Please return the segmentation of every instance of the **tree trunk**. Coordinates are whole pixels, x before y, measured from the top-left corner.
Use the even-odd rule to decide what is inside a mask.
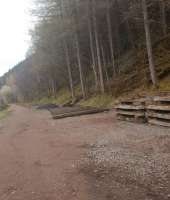
[[[78,38],[78,34],[76,32],[76,38],[75,36],[76,43],[77,57],[79,71],[80,77],[81,87],[82,93],[84,100],[86,98],[86,94],[85,90],[84,79],[82,67],[80,55],[80,50]]]
[[[71,93],[72,99],[75,99],[75,94],[73,80],[72,76],[71,67],[70,61],[69,52],[66,40],[64,37],[63,41],[63,45],[66,57],[67,71],[68,69],[69,82]],[[63,6],[64,8],[63,1],[64,0],[60,0],[59,3],[60,11],[60,15],[61,21],[64,25]]]
[[[166,5],[165,0],[161,0],[160,3],[160,7],[161,15],[160,13],[161,17],[161,21],[163,30],[163,35],[166,36],[167,34],[167,29],[166,14]]]
[[[108,88],[108,90],[111,94],[111,86],[109,81],[109,77],[108,73],[107,68],[106,58],[104,50],[102,43],[102,40],[101,43],[101,49],[103,62],[103,66],[106,77]]]
[[[115,39],[117,40],[115,40],[117,47],[117,53],[116,51],[117,55],[117,60],[119,60],[121,55],[121,46],[120,31],[120,24],[117,22],[120,21],[119,17],[119,13],[118,13],[120,9],[119,6],[119,2],[118,0],[114,0],[114,8],[115,6],[114,10],[115,14],[114,12],[114,19],[115,17],[114,22],[114,31]],[[119,75],[120,73],[120,67],[117,62],[116,71]]]
[[[152,44],[151,40],[150,25],[148,17],[148,12],[146,0],[142,0],[143,15],[144,17],[144,23],[146,38],[147,54],[148,52],[149,65],[150,73],[152,82],[155,88],[157,85],[157,79],[156,74],[154,61],[153,54]]]
[[[91,17],[89,9],[90,11],[90,1],[88,0],[88,27],[89,31],[90,43],[90,47],[92,59],[92,66],[94,74],[95,84],[95,88],[97,92],[98,88],[98,78],[96,66],[95,56],[95,52],[94,47],[95,49],[93,39],[92,28]]]
[[[97,28],[96,12],[95,5],[95,0],[92,0],[92,5],[93,15],[92,13],[93,18],[94,28],[95,40],[97,53],[97,57],[99,72],[100,84],[101,88],[101,92],[104,93],[105,93],[104,79],[103,74],[101,59],[100,50],[99,42],[99,38]]]
[[[71,92],[72,100],[76,99],[75,98],[75,94],[73,80],[71,69],[70,59],[69,54],[69,50],[67,45],[65,41],[64,43],[64,47],[66,55],[67,68],[69,77],[69,83]]]
[[[111,22],[110,13],[110,0],[106,0],[107,9],[106,11],[107,21],[108,29],[109,43],[110,49],[111,59],[113,71],[113,76],[117,75],[116,74],[116,68],[115,61],[114,50],[113,45],[112,30]]]
[[[82,94],[83,95],[83,99],[86,99],[86,92],[85,88],[84,79],[83,70],[81,60],[80,47],[78,35],[79,34],[78,31],[78,6],[77,8],[78,1],[76,0],[72,1],[74,2],[75,11],[73,17],[73,18],[75,25],[75,30],[74,28],[75,34],[75,40],[76,52],[77,62],[79,70],[80,81]]]

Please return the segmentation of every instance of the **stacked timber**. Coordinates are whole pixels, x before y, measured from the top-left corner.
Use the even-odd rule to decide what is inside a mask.
[[[127,121],[136,122],[146,122],[145,111],[145,104],[146,100],[144,99],[128,99],[126,100],[120,101],[118,105],[114,108],[116,108],[116,114],[118,118],[118,119]]]
[[[95,108],[87,107],[73,106],[71,107],[60,107],[55,109],[51,109],[50,111],[53,117],[53,119],[60,119],[64,118],[80,116],[85,115],[95,114],[104,112],[109,111],[109,109]]]
[[[161,97],[159,96],[155,96],[157,97],[153,97],[152,101],[148,103],[148,105],[146,107],[147,111],[146,114],[148,121],[149,124],[159,125],[161,126],[170,127],[170,96]]]

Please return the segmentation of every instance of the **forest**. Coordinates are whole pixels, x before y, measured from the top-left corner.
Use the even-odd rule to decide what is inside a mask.
[[[34,0],[34,6],[31,11],[35,24],[34,29],[30,31],[31,37],[31,43],[25,60],[21,62],[17,65],[0,79],[0,86],[2,91],[6,86],[12,95],[10,98],[14,101],[30,102],[44,98],[56,98],[60,93],[63,88],[69,91],[69,95],[72,100],[78,99],[87,99],[94,95],[98,94],[102,95],[107,94],[115,97],[135,91],[140,93],[150,91],[170,91],[170,0]]]

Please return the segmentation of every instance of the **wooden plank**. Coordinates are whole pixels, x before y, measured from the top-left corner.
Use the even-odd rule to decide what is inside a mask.
[[[127,111],[117,110],[116,113],[122,115],[127,115],[139,117],[144,117],[145,116],[145,112],[140,111],[142,112],[134,111]]]
[[[50,111],[52,114],[53,115],[58,115],[68,113],[83,111],[97,110],[104,111],[102,110],[106,111],[110,110],[108,109],[96,108],[90,107],[72,106],[74,107],[59,107],[55,109],[50,109]]]
[[[164,114],[152,112],[148,112],[146,113],[147,117],[157,118],[170,120],[170,113],[168,114]]]
[[[129,117],[121,115],[118,115],[118,120],[126,121],[131,122],[145,123],[146,121],[147,120],[143,117]]]
[[[124,104],[129,103],[127,104],[132,103],[134,102],[134,99],[130,98],[126,98],[128,99],[123,99],[119,100],[118,104],[119,102],[119,104],[124,103],[122,104],[126,103]]]
[[[164,105],[160,106],[162,105],[148,105],[147,108],[149,110],[155,110],[166,111],[170,111],[170,106]]]
[[[149,119],[149,121],[148,121],[150,124],[162,126],[166,127],[170,127],[170,121],[169,123],[167,122],[162,121],[157,119]]]
[[[145,106],[141,105],[137,106],[133,105],[119,105],[115,107],[116,109],[129,110],[144,110],[145,108]]]
[[[128,100],[126,101],[121,101],[120,104],[133,104],[133,101]]]
[[[125,105],[132,105],[139,106],[145,104],[146,100],[147,99],[137,99],[133,100],[128,100],[120,101],[120,104]]]
[[[170,102],[170,96],[166,96],[160,97],[161,96],[157,96],[153,98],[153,101],[160,102]]]
[[[95,109],[91,110],[87,110],[71,112],[68,113],[68,112],[60,114],[54,115],[53,114],[53,119],[59,119],[71,117],[81,116],[84,115],[95,114],[108,111],[108,109]]]

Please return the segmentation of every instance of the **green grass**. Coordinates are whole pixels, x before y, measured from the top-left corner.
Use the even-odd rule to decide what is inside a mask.
[[[102,108],[109,108],[113,107],[115,100],[115,98],[113,96],[105,94],[103,95],[101,95],[97,94],[99,95],[94,95],[90,97],[86,100],[82,100],[78,103],[79,105],[87,107],[87,106],[91,107]],[[58,93],[56,98],[44,98],[38,101],[32,102],[32,104],[45,104],[52,103],[61,105],[66,103],[72,100],[71,95],[71,94],[68,89],[61,89]],[[79,96],[81,95],[80,89],[77,85],[76,90],[76,95]]]
[[[71,99],[71,94],[69,90],[65,89],[62,89],[58,92],[57,97],[58,98],[53,99],[53,102],[57,104],[64,104],[70,101],[71,101],[72,97]]]
[[[0,112],[0,120],[1,120],[7,117],[10,112],[10,110],[11,109],[7,108],[1,111]]]
[[[113,96],[105,94],[106,95],[96,95],[91,97],[86,100],[83,100],[78,104],[82,106],[87,106],[99,108],[109,108],[113,107],[115,100]]]
[[[53,97],[49,98],[45,97],[40,100],[32,102],[31,104],[43,104],[41,105],[51,103],[62,105],[60,104],[64,104],[70,101],[71,101],[71,92],[70,94],[69,90],[65,89],[61,89],[57,94],[57,97],[55,98]]]
[[[168,76],[161,80],[159,80],[158,88],[155,88],[151,85],[147,87],[148,86],[144,86],[135,90],[136,91],[132,91],[133,94],[138,94],[142,95],[140,94],[147,95],[156,95],[162,92],[165,93],[170,93],[170,75],[168,75]]]
[[[161,91],[165,91],[170,92],[170,74],[169,76],[165,78],[165,79],[160,82],[159,89]]]

